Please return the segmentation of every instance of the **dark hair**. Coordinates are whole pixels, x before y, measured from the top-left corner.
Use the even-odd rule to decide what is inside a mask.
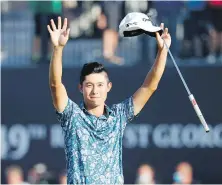
[[[107,78],[108,76],[108,72],[103,65],[97,62],[92,62],[84,64],[82,69],[81,72],[80,79],[80,83],[82,86],[84,79],[85,81],[85,76],[89,75],[93,73],[97,73],[106,72],[107,74]]]

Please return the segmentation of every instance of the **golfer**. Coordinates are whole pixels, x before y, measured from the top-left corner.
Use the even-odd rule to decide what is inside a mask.
[[[108,73],[102,64],[95,62],[84,64],[81,72],[79,86],[80,91],[83,96],[83,101],[79,106],[69,98],[66,90],[62,82],[62,55],[64,47],[68,41],[70,29],[67,29],[67,19],[65,18],[62,26],[61,17],[58,17],[58,22],[57,26],[52,19],[51,24],[47,26],[49,31],[54,48],[51,60],[49,72],[49,83],[54,106],[56,110],[57,117],[61,125],[64,134],[67,174],[67,184],[124,184],[122,164],[122,141],[124,130],[127,124],[139,113],[156,89],[164,71],[168,52],[164,45],[162,38],[164,38],[169,48],[171,44],[171,38],[167,28],[163,29],[163,24],[159,25],[164,31],[161,36],[156,31],[156,37],[158,48],[156,59],[151,69],[148,73],[143,83],[133,95],[121,102],[110,107],[106,105],[107,94],[112,89],[112,84],[109,79]]]

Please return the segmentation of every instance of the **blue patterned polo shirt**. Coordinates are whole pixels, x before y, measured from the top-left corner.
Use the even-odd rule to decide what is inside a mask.
[[[106,114],[99,117],[94,116],[87,111],[82,104],[79,106],[70,99],[68,99],[68,103],[63,112],[61,113],[56,111],[57,117],[60,123],[64,133],[65,150],[67,167],[67,184],[123,184],[124,182],[122,164],[122,140],[125,127],[127,123],[133,119],[134,115],[133,98],[131,97],[118,104],[114,104],[111,108],[105,106]]]

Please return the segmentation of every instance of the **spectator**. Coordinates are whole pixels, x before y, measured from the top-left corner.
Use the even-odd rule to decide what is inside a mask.
[[[101,16],[102,9],[101,5],[102,3],[101,2],[93,1],[77,1],[73,0],[75,1],[63,1],[63,16],[69,19],[70,34],[70,38],[75,39],[83,38],[84,39],[101,38],[103,30],[105,29],[106,25],[106,20],[102,19],[104,18],[103,13]]]
[[[173,183],[176,184],[192,184],[196,182],[193,178],[193,169],[190,163],[186,162],[182,162],[180,163],[176,166],[176,170],[174,174],[173,175]]]
[[[41,163],[38,163],[34,165],[28,172],[28,178],[27,178],[29,183],[31,184],[35,184],[40,181],[41,176],[45,173],[47,172],[47,166],[45,164]]]
[[[210,49],[209,54],[207,58],[208,63],[212,64],[215,63],[216,63],[217,57],[217,53],[219,54],[218,56],[218,60],[221,64],[222,62],[222,25],[221,21],[222,13],[222,1],[218,1],[210,0],[212,1],[208,1],[208,9],[210,14],[209,18],[210,17],[211,26],[209,28],[210,41],[210,45],[209,47]]]
[[[38,182],[36,183],[39,184],[58,184],[58,182],[56,176],[53,174],[55,173],[49,172],[48,171],[42,174],[41,175],[41,176]]]
[[[23,171],[21,167],[16,165],[11,165],[13,166],[9,166],[6,170],[6,180],[7,184],[24,184],[22,185],[29,184],[24,181],[24,176]]]
[[[67,175],[65,171],[63,171],[63,172],[59,174],[59,184],[67,184]]]
[[[146,164],[142,164],[138,169],[137,175],[136,184],[156,184],[155,179],[155,174],[154,170],[150,165]]]
[[[157,17],[157,25],[161,24],[160,23],[160,22],[164,22],[165,26],[168,27],[171,32],[172,41],[171,52],[175,58],[176,57],[178,56],[178,49],[179,47],[177,41],[176,35],[178,19],[180,16],[180,14],[183,7],[184,9],[184,2],[180,1],[153,1],[152,3],[152,7],[156,10],[158,14]]]
[[[205,44],[204,44],[207,39],[207,31],[206,27],[207,23],[206,24],[207,16],[206,12],[207,12],[206,8],[207,2],[203,1],[195,1],[191,0],[185,2],[186,6],[187,14],[186,18],[184,21],[184,33],[185,31],[184,39],[183,43],[189,45],[188,52],[187,52],[189,56],[200,57],[204,57],[205,53]],[[180,51],[184,51],[184,47],[183,49]],[[183,56],[186,53],[182,53]]]
[[[119,41],[118,30],[119,25],[120,21],[122,15],[121,14],[123,6],[123,1],[104,1],[103,6],[104,14],[106,18],[107,24],[107,26],[103,34],[103,54],[104,58],[113,63],[120,65],[122,65],[124,62],[123,58],[116,56],[115,53],[118,46]]]
[[[28,170],[27,181],[31,184],[36,184],[37,183],[39,179],[39,175],[35,169],[33,168],[32,168]]]
[[[51,49],[52,49],[49,43],[49,34],[46,27],[45,26],[49,21],[50,23],[50,19],[55,19],[62,14],[62,2],[59,0],[55,0],[51,1],[30,1],[30,5],[32,10],[34,14],[35,28],[35,35],[33,43],[32,60],[36,62],[38,62],[43,55],[44,55],[46,59],[49,57],[49,53],[51,53]],[[41,46],[45,46],[47,51],[41,52]],[[41,38],[44,34],[47,38]],[[40,43],[42,42],[40,41],[44,42],[46,43]]]

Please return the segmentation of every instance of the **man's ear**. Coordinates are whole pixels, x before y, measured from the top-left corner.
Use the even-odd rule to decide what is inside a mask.
[[[82,85],[80,83],[78,86],[80,93],[83,93],[82,89]]]
[[[108,85],[108,91],[106,92],[109,92],[111,90],[112,86],[112,82],[109,82]]]

